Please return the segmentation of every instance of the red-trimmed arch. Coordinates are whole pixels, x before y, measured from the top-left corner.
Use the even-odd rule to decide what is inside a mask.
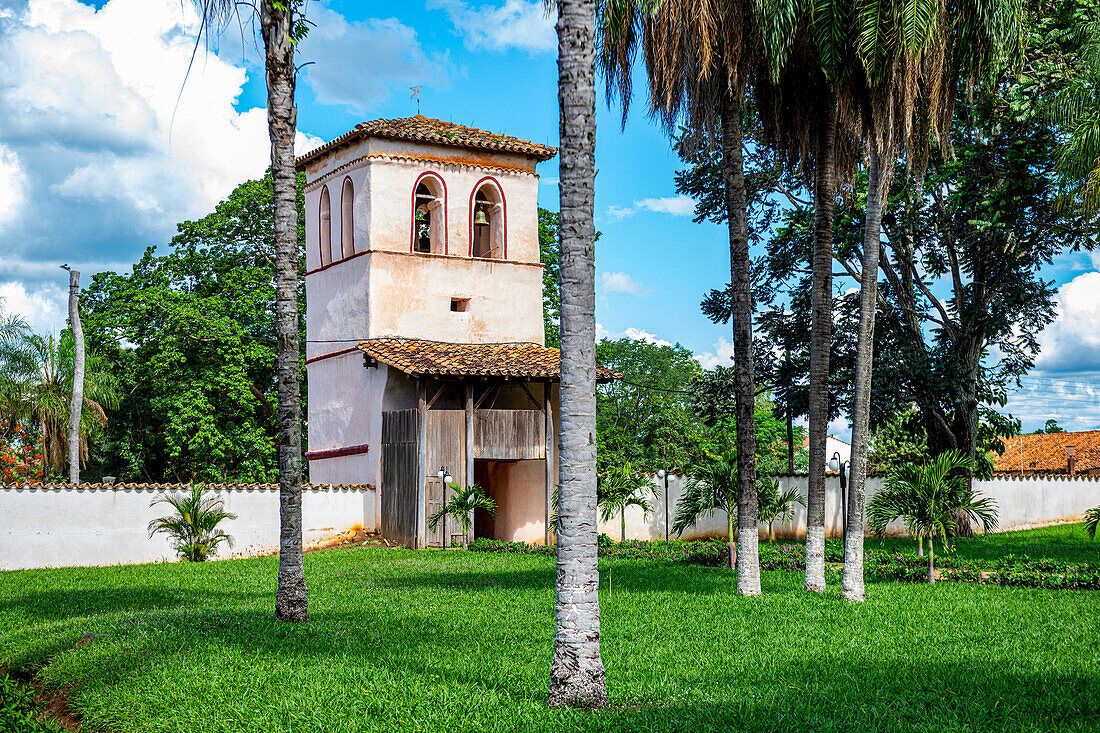
[[[332,262],[331,229],[331,195],[326,183],[322,188],[319,198],[318,211],[318,248],[320,259],[320,266],[324,267]],[[328,248],[328,258],[327,262],[325,251],[326,243]],[[327,222],[324,218],[327,212]]]
[[[438,181],[443,190],[443,225],[444,253],[449,254],[448,207],[448,194],[446,182],[442,175],[435,171],[426,171],[419,175],[413,185],[411,194],[410,227],[410,252],[415,252],[416,234],[416,191],[421,181],[430,177]]]
[[[472,249],[474,240],[474,209],[477,193],[486,183],[490,183],[495,187],[501,198],[502,215],[503,259],[508,260],[508,236],[507,203],[505,194],[499,181],[492,176],[486,176],[479,180],[474,186],[470,195],[468,216],[469,224],[468,257],[473,257]]]
[[[354,203],[355,189],[355,185],[350,176],[345,176],[341,186],[340,216],[341,220],[341,260],[355,254],[355,238],[354,233],[355,219],[355,208]],[[345,225],[350,225],[350,232],[349,236],[350,252],[344,252],[345,230]],[[345,222],[345,205],[349,206],[349,221]],[[351,197],[351,201],[345,203],[345,194],[350,191]]]

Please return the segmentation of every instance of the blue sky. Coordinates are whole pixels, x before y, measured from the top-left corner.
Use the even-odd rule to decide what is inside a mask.
[[[102,269],[127,269],[149,245],[166,245],[177,221],[203,215],[238,182],[261,174],[267,162],[264,79],[251,28],[230,27],[199,50],[187,84],[182,84],[197,25],[189,0],[112,0],[91,5],[71,0],[0,1],[0,38],[6,50],[0,62],[0,293],[8,309],[23,313],[39,329],[57,329],[64,324],[64,261],[90,275]],[[310,1],[308,15],[316,24],[300,47],[299,122],[301,148],[338,136],[363,120],[416,114],[408,87],[422,85],[421,111],[426,115],[556,145],[556,36],[539,0],[411,0],[402,3]],[[673,175],[679,164],[664,133],[644,116],[645,98],[639,97],[624,130],[617,105],[609,108],[601,96],[598,112],[596,226],[603,234],[597,249],[597,319],[604,333],[680,342],[700,355],[704,364],[730,363],[727,330],[710,324],[697,309],[702,293],[728,280],[728,249],[724,228],[691,222],[692,204],[675,194]],[[1061,317],[1045,338],[1042,367],[1010,408],[1032,428],[1051,416],[1075,429],[1100,426],[1094,383],[1100,388],[1100,335],[1093,334],[1100,308],[1100,262],[1079,253],[1062,258],[1045,274],[1060,285]],[[556,160],[541,166],[540,204],[557,209]]]

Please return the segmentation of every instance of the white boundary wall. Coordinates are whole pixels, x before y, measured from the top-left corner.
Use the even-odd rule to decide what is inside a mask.
[[[161,487],[136,485],[50,488],[30,486],[0,486],[0,570],[47,567],[133,564],[176,560],[176,554],[163,534],[150,538],[146,527],[151,520],[169,514],[170,506],[149,504],[163,491]],[[220,487],[211,484],[208,492],[222,499],[227,510],[238,515],[237,520],[228,520],[219,525],[235,539],[234,547],[220,546],[217,558],[251,556],[277,551],[279,544],[279,491],[271,485]],[[358,526],[373,530],[375,491],[352,486],[309,486],[302,491],[303,539],[307,546]]]
[[[1040,476],[997,476],[989,480],[975,482],[975,490],[996,500],[999,517],[999,530],[1014,530],[1080,520],[1088,508],[1100,505],[1100,477]],[[626,539],[664,540],[666,512],[663,481],[653,476],[653,493],[647,496],[654,509],[647,519],[640,508],[630,506],[626,513]],[[843,528],[842,502],[837,474],[829,474],[826,478],[826,531],[828,536],[841,537]],[[696,526],[684,532],[682,539],[698,539],[727,536],[727,518],[725,512],[716,512],[714,516],[703,517]],[[775,525],[776,538],[805,539],[806,508],[796,504],[794,521]],[[674,522],[676,504],[682,494],[685,476],[668,476],[668,527]],[[806,496],[808,477],[804,475],[779,476],[781,491],[793,486],[802,497]],[[608,522],[599,521],[599,531],[619,540],[621,532],[620,518],[617,514]],[[883,486],[883,477],[869,477],[867,481],[868,499]],[[905,534],[899,522],[888,528],[888,534]],[[761,537],[767,537],[767,526],[762,526]]]

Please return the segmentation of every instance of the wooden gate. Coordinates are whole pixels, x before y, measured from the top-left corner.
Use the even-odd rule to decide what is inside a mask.
[[[447,487],[445,497],[443,483],[437,476],[440,466],[448,471],[460,487],[465,487],[465,413],[461,410],[430,410],[427,414],[427,489],[425,518],[429,516],[454,496],[454,490]],[[455,518],[445,517],[434,531],[429,527],[425,527],[428,546],[444,547],[444,535],[448,538],[448,545],[461,540],[461,530]]]
[[[382,536],[393,543],[415,548],[418,489],[417,484],[417,439],[418,415],[417,410],[383,411],[382,420],[381,495],[382,509],[381,524]]]

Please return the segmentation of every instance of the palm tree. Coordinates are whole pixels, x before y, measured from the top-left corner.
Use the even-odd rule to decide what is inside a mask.
[[[758,492],[760,507],[760,520],[768,525],[769,535],[769,543],[774,543],[774,521],[791,521],[794,517],[794,505],[799,504],[805,506],[805,501],[793,487],[780,491],[779,482],[773,479],[760,481]]]
[[[59,337],[24,333],[20,338],[9,340],[0,346],[0,358],[5,370],[2,391],[9,425],[28,418],[37,422],[42,449],[42,479],[47,482],[50,472],[62,475],[69,448],[70,397],[73,392],[75,365],[75,346],[71,331],[66,331]],[[117,382],[100,357],[93,353],[88,356],[85,367],[81,421],[79,427],[79,457],[87,461],[90,436],[107,425],[107,411],[118,406]]]
[[[737,453],[747,459],[738,462],[738,522],[746,530],[737,546],[738,593],[753,596],[760,594],[758,541],[754,529],[757,525],[755,407],[755,384],[752,349],[753,305],[744,176],[742,115],[745,107],[745,91],[760,52],[752,0],[605,0],[600,6],[600,65],[605,74],[609,98],[617,94],[622,99],[624,123],[631,99],[633,62],[639,49],[644,57],[649,90],[649,111],[671,134],[683,125],[722,147],[722,165],[730,254],[734,356]]]
[[[559,521],[557,547],[555,634],[548,695],[549,706],[603,706],[607,701],[605,672],[600,653],[599,582],[597,556],[596,497],[595,300],[594,267],[595,228],[593,218],[595,165],[595,0],[561,0],[557,3],[560,133],[559,191],[560,195],[560,356]]]
[[[472,484],[464,489],[454,482],[448,485],[454,492],[451,500],[438,510],[428,517],[428,523],[433,532],[444,517],[451,517],[458,521],[462,532],[462,548],[466,550],[472,526],[472,519],[474,511],[480,509],[487,511],[492,517],[496,511],[496,503],[491,497],[487,496],[478,484]],[[444,548],[447,548],[447,541],[444,537]]]
[[[1097,533],[1098,525],[1100,525],[1100,506],[1096,506],[1086,511],[1084,526],[1091,539],[1095,539]]]
[[[929,537],[928,570],[928,583],[935,583],[933,538],[939,536],[945,550],[950,547],[950,538],[956,533],[956,515],[964,515],[970,520],[982,523],[985,533],[997,528],[997,512],[995,503],[990,497],[980,497],[974,490],[966,472],[973,470],[973,461],[959,450],[949,450],[937,456],[923,466],[908,464],[899,467],[890,474],[883,489],[868,502],[868,523],[872,531],[883,537],[888,524],[900,518],[918,538]]]
[[[683,492],[678,502],[672,528],[678,536],[704,516],[712,516],[719,510],[727,514],[727,539],[730,568],[735,564],[735,527],[739,527],[737,537],[743,542],[746,533],[757,534],[758,530],[754,527],[747,532],[742,531],[737,521],[738,507],[738,475],[735,454],[731,449],[721,453],[714,453],[701,460],[689,469]]]
[[[625,511],[630,506],[640,507],[647,518],[652,511],[652,505],[644,495],[644,491],[652,489],[652,485],[644,475],[634,471],[630,462],[609,470],[599,483],[597,504],[602,522],[609,522],[616,513],[620,515],[621,531],[620,540],[625,541]]]
[[[302,475],[298,299],[298,278],[296,184],[294,141],[296,130],[295,86],[296,76],[294,57],[296,44],[305,36],[308,27],[302,13],[305,0],[261,0],[257,7],[264,44],[268,103],[268,129],[271,146],[271,165],[274,195],[274,230],[276,285],[276,330],[277,342],[276,375],[278,397],[280,513],[280,557],[275,608],[276,619],[294,622],[308,620],[308,608],[302,542]],[[194,0],[201,14],[204,30],[220,31],[241,5],[235,0]]]
[[[865,600],[863,577],[863,528],[874,333],[883,203],[895,157],[904,151],[910,157],[910,169],[920,175],[930,141],[950,125],[958,82],[997,70],[1001,60],[1018,47],[1015,34],[1022,6],[1019,0],[999,0],[992,9],[966,1],[948,8],[942,0],[911,0],[883,2],[860,5],[854,20],[858,28],[856,63],[861,73],[857,90],[867,150],[867,182],[855,386],[852,410],[852,478],[846,511],[850,528],[846,534],[841,596],[849,601]]]
[[[217,547],[225,541],[231,548],[234,543],[232,536],[216,527],[225,519],[236,519],[237,515],[226,511],[222,500],[206,494],[202,484],[193,484],[189,493],[171,494],[163,493],[151,502],[150,507],[165,503],[174,509],[174,514],[152,520],[147,527],[151,537],[158,533],[166,534],[182,559],[194,562],[203,562],[216,553]]]

